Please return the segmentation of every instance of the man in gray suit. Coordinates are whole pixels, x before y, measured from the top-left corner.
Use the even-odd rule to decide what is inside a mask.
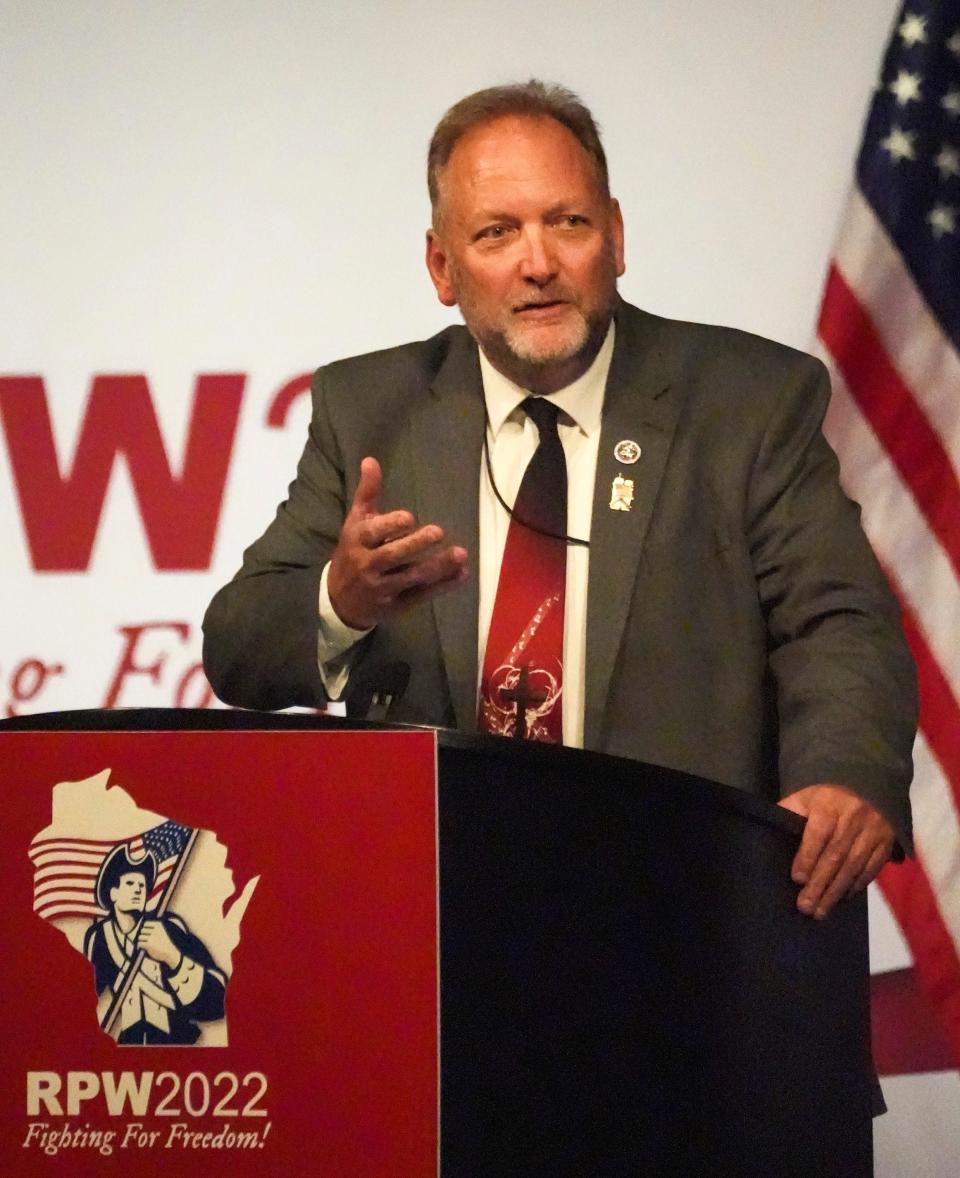
[[[528,394],[555,401],[569,475],[568,534],[588,542],[568,557],[563,682],[563,742],[678,768],[765,795],[808,819],[793,869],[800,911],[822,918],[842,896],[864,888],[898,845],[910,850],[909,782],[916,709],[914,674],[894,602],[860,528],[858,511],[839,488],[836,460],[819,431],[829,392],[825,370],[811,357],[740,332],[658,319],[620,301],[615,285],[624,268],[622,217],[610,193],[603,149],[590,114],[569,91],[534,82],[472,94],[449,111],[434,133],[428,162],[433,224],[427,235],[427,267],[442,304],[459,307],[465,322],[429,340],[330,365],[315,374],[310,434],[288,499],[206,613],[204,659],[211,682],[224,701],[247,707],[317,705],[372,669],[397,660],[410,666],[410,686],[390,717],[476,730],[478,678],[496,589],[508,509],[538,432],[521,410]]]

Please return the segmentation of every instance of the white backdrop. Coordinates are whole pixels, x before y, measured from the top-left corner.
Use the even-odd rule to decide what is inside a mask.
[[[29,462],[37,435],[6,420],[0,451],[0,539],[5,585],[0,627],[0,714],[113,704],[155,706],[201,703],[199,622],[208,596],[238,566],[241,550],[265,525],[293,472],[307,418],[306,398],[296,400],[282,428],[265,423],[274,395],[287,381],[332,358],[431,334],[451,318],[436,302],[421,261],[428,214],[422,164],[431,128],[448,104],[479,86],[535,75],[564,82],[582,94],[601,123],[628,231],[624,296],[659,313],[741,326],[804,348],[811,340],[826,263],[847,191],[863,117],[896,6],[895,0],[648,0],[632,6],[600,0],[553,10],[504,2],[372,0],[352,8],[292,1],[0,0],[0,376],[42,376],[62,478],[79,477],[58,495],[48,473],[38,479],[44,516],[31,527],[73,534],[70,512],[81,499],[88,524],[99,522],[89,559],[71,571],[35,570],[12,450]],[[241,373],[243,392],[234,446],[222,417],[228,471],[221,515],[211,491],[214,548],[209,568],[156,570],[124,457],[115,462],[102,506],[72,462],[94,375],[122,373],[146,376],[174,477],[181,473],[196,376]],[[956,1174],[959,1079],[952,1075],[887,1084],[892,1113],[878,1124],[878,1174]],[[905,948],[878,907],[873,957],[883,969],[906,963]],[[197,521],[153,478],[144,494],[189,532]],[[108,420],[93,441],[109,456],[112,436]]]

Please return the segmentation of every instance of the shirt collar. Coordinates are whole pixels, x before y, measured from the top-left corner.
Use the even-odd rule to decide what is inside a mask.
[[[605,389],[614,347],[615,327],[612,319],[605,338],[589,369],[580,378],[545,398],[558,406],[579,428],[587,437],[600,427]],[[505,422],[530,393],[502,374],[492,365],[480,347],[479,358],[487,416],[494,439]]]

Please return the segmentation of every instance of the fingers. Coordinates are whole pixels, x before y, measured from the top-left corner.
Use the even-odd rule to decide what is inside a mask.
[[[359,544],[368,551],[364,554],[364,572],[372,590],[379,579],[392,596],[411,587],[445,579],[455,573],[464,562],[466,554],[464,549],[443,545],[444,533],[438,525],[428,525],[412,531],[412,516],[403,511],[386,516],[379,516],[366,522],[358,533]]]
[[[356,532],[357,541],[365,548],[378,551],[373,560],[380,568],[396,567],[443,540],[443,533],[439,527],[431,524],[416,530],[414,517],[408,511],[396,511],[387,514],[370,517],[359,525]]]
[[[368,628],[443,591],[455,588],[466,580],[466,549],[445,547],[417,560],[380,570],[370,561],[336,597],[332,561],[329,581],[330,599],[339,616],[347,625],[360,629]]]
[[[137,947],[145,952],[152,960],[160,962],[173,968],[177,967],[181,959],[181,953],[174,945],[169,935],[159,920],[149,920],[145,921],[137,938]]]
[[[378,510],[382,479],[379,463],[371,457],[361,462],[360,480],[327,572],[327,588],[334,611],[343,623],[357,630],[369,629],[393,613],[417,603],[427,595],[461,584],[466,575],[467,552],[462,548],[445,544],[443,529],[432,523],[418,528],[412,514],[404,509],[383,513]]]
[[[856,894],[864,890],[878,875],[890,856],[892,845],[882,844],[876,848],[868,858],[866,864],[851,888],[851,894]]]
[[[431,553],[428,557],[400,567],[390,574],[389,585],[394,597],[400,599],[399,604],[408,605],[412,604],[418,591],[447,588],[460,583],[466,575],[467,554],[464,548],[449,546]]]
[[[467,554],[465,549],[450,546],[439,549],[422,558],[396,566],[392,565],[384,571],[374,568],[370,569],[365,580],[373,608],[380,618],[410,607],[424,598],[428,591],[452,587],[460,582],[466,573]]]
[[[371,457],[365,457],[361,462],[359,480],[349,514],[362,519],[377,513],[382,483],[382,474],[379,462]]]
[[[139,946],[142,947],[152,939],[156,937],[161,933],[166,934],[157,920],[149,919],[144,921],[140,928],[137,938]]]
[[[893,829],[883,815],[863,799],[840,786],[820,785],[806,788],[783,800],[781,805],[805,816],[807,821],[801,843],[793,862],[791,874],[796,883],[803,885],[796,900],[799,910],[822,920],[843,897],[863,890],[878,873],[890,855],[894,839]]]
[[[801,911],[822,920],[832,909],[838,901],[848,894],[864,867],[872,849],[867,836],[858,837],[851,845],[847,836],[831,841],[825,846],[812,870],[809,880],[798,896],[797,906]]]
[[[792,799],[788,798],[781,803],[786,808],[794,810],[807,818],[800,846],[793,861],[791,873],[794,882],[801,884],[808,883],[820,858],[835,832],[836,817],[824,810],[796,808],[789,804]]]
[[[157,926],[155,921],[147,920],[141,926],[137,938],[137,948],[143,950],[150,955],[150,949],[156,936],[156,930]]]

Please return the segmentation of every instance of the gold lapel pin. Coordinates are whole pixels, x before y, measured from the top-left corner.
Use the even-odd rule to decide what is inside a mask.
[[[611,486],[611,496],[609,504],[610,509],[616,511],[631,511],[634,495],[634,483],[632,479],[627,479],[619,475],[613,479]]]

